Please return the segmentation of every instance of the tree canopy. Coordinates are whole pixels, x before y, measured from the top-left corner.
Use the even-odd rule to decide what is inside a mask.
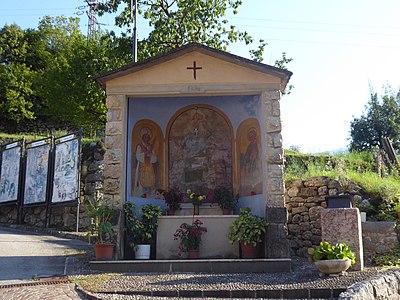
[[[18,124],[37,122],[48,124],[50,128],[58,127],[83,128],[87,131],[103,127],[105,122],[106,112],[104,91],[92,80],[93,76],[132,62],[132,48],[131,44],[132,22],[130,0],[115,0],[99,3],[97,7],[98,14],[116,13],[116,25],[127,29],[117,36],[114,31],[95,34],[89,41],[80,31],[78,18],[54,17],[45,16],[39,23],[38,28],[22,30],[17,24],[7,25],[0,29],[0,124],[4,128],[17,128]],[[227,50],[229,44],[237,42],[253,43],[254,39],[245,31],[241,31],[229,23],[226,16],[237,13],[242,1],[238,0],[138,0],[138,12],[147,21],[152,29],[149,35],[139,40],[138,59],[141,60],[192,42],[198,42],[222,50]],[[267,43],[261,39],[256,49],[250,51],[250,56],[257,61],[261,61]],[[274,64],[281,68],[286,68],[286,64],[292,60],[284,52],[282,58]]]
[[[391,139],[394,149],[400,149],[400,91],[396,93],[389,88],[386,88],[383,95],[379,98],[377,93],[371,91],[371,97],[365,108],[365,110],[362,116],[358,118],[354,118],[351,122],[350,127],[350,150],[364,151],[372,149],[376,147],[381,147],[381,140],[385,137]]]
[[[111,34],[101,34],[89,41],[80,31],[78,18],[52,17],[47,16],[40,21],[37,29],[31,29],[23,30],[15,24],[11,25],[5,25],[0,32],[0,109],[1,115],[0,120],[4,127],[13,128],[17,124],[32,120],[45,122],[51,127],[67,127],[76,129],[82,127],[87,131],[103,127],[105,122],[105,93],[91,78],[95,75],[130,62],[129,50],[123,44],[120,48],[120,39]]]

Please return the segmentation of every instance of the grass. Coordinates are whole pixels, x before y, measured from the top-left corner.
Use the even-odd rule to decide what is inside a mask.
[[[400,203],[400,176],[398,170],[393,171],[391,175],[386,169],[383,176],[376,172],[374,157],[373,152],[359,152],[341,153],[331,156],[326,154],[314,155],[306,155],[293,152],[285,152],[286,158],[284,180],[287,187],[294,180],[300,179],[304,180],[312,177],[325,176],[339,181],[346,191],[348,184],[355,183],[362,187],[363,199],[369,199],[372,205],[369,212],[376,220],[388,220],[393,221],[395,217],[395,206]]]
[[[50,136],[48,135],[36,134],[14,134],[0,133],[0,144],[4,144],[20,140],[24,138],[26,142],[30,142],[48,137]],[[96,142],[100,140],[100,138],[91,138],[83,137],[82,139],[82,143],[84,144],[88,144],[92,142]],[[66,131],[56,131],[52,133],[54,137],[60,137],[68,134],[68,132]]]

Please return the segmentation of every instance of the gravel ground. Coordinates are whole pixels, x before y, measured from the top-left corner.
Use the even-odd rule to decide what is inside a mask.
[[[118,292],[147,291],[201,290],[205,291],[210,290],[214,291],[225,290],[266,290],[320,288],[346,288],[352,284],[358,282],[371,278],[385,271],[384,269],[375,267],[367,267],[363,272],[355,271],[346,272],[344,276],[329,276],[321,275],[315,268],[312,263],[299,259],[294,259],[293,268],[293,272],[287,273],[249,273],[227,274],[183,273],[140,273],[118,274],[90,274],[82,275],[82,272],[75,273],[81,275],[70,276],[71,279],[79,282],[81,287],[85,290],[93,293],[102,299],[118,300],[127,299],[168,299],[164,297],[156,297],[132,295],[118,295]],[[178,298],[181,299],[201,299],[199,298]],[[200,298],[203,299],[217,299],[215,298]],[[113,294],[102,294],[104,293],[115,293]]]

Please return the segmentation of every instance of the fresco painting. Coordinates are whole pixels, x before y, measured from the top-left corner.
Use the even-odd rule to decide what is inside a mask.
[[[46,201],[47,181],[48,171],[49,155],[50,147],[49,143],[44,145],[32,148],[26,150],[26,172],[25,179],[24,200],[24,204],[32,204],[41,203]]]
[[[51,202],[54,203],[77,200],[78,194],[79,162],[79,142],[77,138],[63,143],[56,144],[55,149],[55,160],[54,173],[53,190]]]
[[[263,193],[262,177],[262,163],[261,159],[262,155],[260,128],[258,121],[253,117],[242,122],[239,126],[237,132],[237,147],[239,162],[238,168],[239,180],[239,192],[240,196],[245,196],[261,194]]]
[[[229,121],[216,109],[207,105],[193,105],[179,112],[175,118],[172,118],[168,137],[168,152],[169,162],[168,168],[169,187],[178,187],[183,191],[190,189],[197,191],[206,192],[220,185],[232,188],[232,130]]]
[[[10,149],[4,150],[2,153],[1,176],[0,179],[0,203],[4,202],[15,201],[17,200],[18,195],[19,181],[20,169],[21,147],[19,146]]]
[[[141,197],[150,197],[155,194],[156,189],[164,188],[163,168],[164,164],[164,141],[161,129],[156,123],[150,120],[140,120],[134,126],[132,134],[132,142],[133,148],[131,162],[132,162],[131,171],[131,176],[132,180],[131,187],[131,192],[132,196]]]

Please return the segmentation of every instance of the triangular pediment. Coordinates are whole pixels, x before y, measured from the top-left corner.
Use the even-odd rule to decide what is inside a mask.
[[[117,69],[99,76],[95,79],[106,89],[113,87],[155,85],[178,85],[243,84],[272,84],[281,88],[286,85],[292,73],[288,71],[264,64],[256,62],[225,52],[198,44],[189,44],[189,45],[176,49],[163,55],[158,56]]]

